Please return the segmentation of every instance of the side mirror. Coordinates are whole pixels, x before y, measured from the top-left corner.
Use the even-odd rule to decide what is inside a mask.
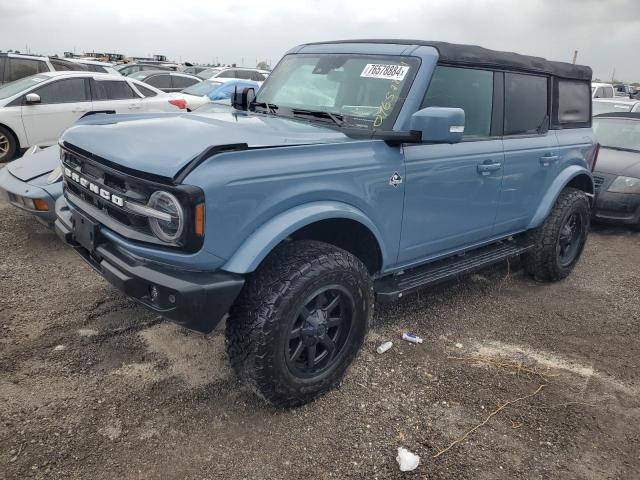
[[[235,90],[231,97],[231,103],[234,109],[245,111],[249,109],[250,103],[254,101],[255,97],[255,92],[254,88],[248,87],[239,90]]]
[[[420,133],[422,142],[429,143],[457,143],[461,141],[464,133],[465,117],[465,113],[463,109],[457,108],[431,107],[427,107],[413,114],[410,121],[410,129]]]
[[[28,93],[25,97],[26,103],[29,104],[38,104],[41,102],[41,98],[38,94],[34,93]]]

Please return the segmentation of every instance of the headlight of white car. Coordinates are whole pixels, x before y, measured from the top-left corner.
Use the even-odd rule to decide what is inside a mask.
[[[640,178],[629,177],[623,176],[618,176],[612,183],[608,189],[609,192],[615,193],[640,194]]]
[[[61,166],[57,166],[49,175],[47,179],[48,184],[51,184],[59,182],[62,178],[62,170]]]

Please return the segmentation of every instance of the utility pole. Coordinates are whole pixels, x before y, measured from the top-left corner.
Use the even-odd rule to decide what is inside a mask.
[[[572,64],[576,64],[578,54],[578,50],[575,50],[573,55]]]
[[[615,66],[612,73],[611,82],[612,83],[613,83],[615,79],[615,70],[616,72]]]

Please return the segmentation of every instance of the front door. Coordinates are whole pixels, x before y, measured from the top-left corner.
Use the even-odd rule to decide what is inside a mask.
[[[499,135],[495,135],[496,123],[501,117],[493,114],[494,110],[494,90],[501,88],[501,84],[495,84],[494,71],[442,66],[437,66],[421,108],[432,106],[462,108],[465,112],[465,137],[462,143],[433,145],[406,145],[404,149],[406,168],[405,204],[399,258],[399,264],[407,266],[491,239],[501,191],[504,159],[503,144]]]
[[[28,104],[23,101],[22,110],[22,119],[29,145],[51,145],[56,143],[63,132],[91,109],[92,105],[85,83],[85,78],[68,78],[51,82],[30,92],[40,95],[40,103],[34,104]]]

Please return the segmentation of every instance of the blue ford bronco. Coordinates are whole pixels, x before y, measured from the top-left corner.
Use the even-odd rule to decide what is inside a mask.
[[[64,193],[57,204],[56,233],[113,285],[149,309],[188,328],[208,333],[226,317],[226,348],[235,372],[264,398],[280,407],[306,403],[337,384],[362,346],[375,301],[392,301],[412,291],[518,255],[527,272],[540,281],[557,281],[569,274],[581,255],[587,234],[594,188],[591,174],[598,150],[591,128],[590,68],[472,46],[409,40],[351,40],[301,45],[287,52],[257,94],[250,88],[235,93],[232,107],[224,111],[133,115],[96,114],[79,121],[60,138]]]

